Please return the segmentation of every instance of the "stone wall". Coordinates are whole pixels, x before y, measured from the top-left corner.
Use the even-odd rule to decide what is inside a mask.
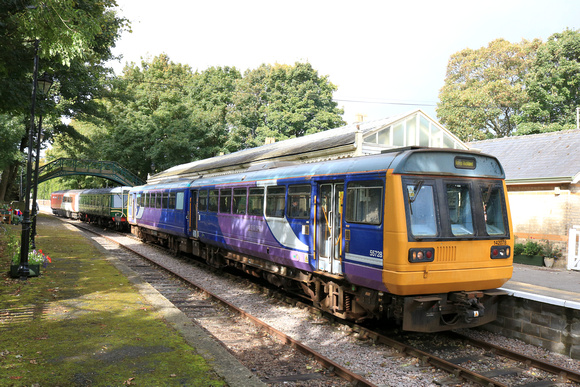
[[[580,359],[580,310],[567,308],[560,306],[548,304],[516,297],[506,296],[501,299],[498,308],[498,316],[497,320],[482,327],[485,329],[504,336],[521,340],[527,343],[569,356],[575,359]]]

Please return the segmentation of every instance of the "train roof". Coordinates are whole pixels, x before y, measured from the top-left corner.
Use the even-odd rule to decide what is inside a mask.
[[[164,183],[134,187],[134,191],[194,187],[256,181],[287,179],[309,176],[329,176],[348,173],[360,174],[378,172],[385,172],[392,168],[393,173],[404,174],[447,175],[470,177],[482,177],[503,179],[505,175],[502,167],[495,157],[471,151],[431,148],[410,147],[387,151],[379,155],[365,156],[306,164],[285,165],[278,168],[273,168],[266,166],[261,170],[247,171],[234,174],[199,178],[194,180],[181,180],[171,183]]]

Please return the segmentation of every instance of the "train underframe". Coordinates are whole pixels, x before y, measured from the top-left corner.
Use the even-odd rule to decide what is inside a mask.
[[[158,231],[132,226],[131,231],[142,240],[160,244],[168,248],[175,254],[182,252],[189,253],[202,258],[211,266],[218,268],[232,267],[255,277],[264,279],[270,283],[289,292],[297,294],[309,300],[317,308],[343,319],[359,322],[370,319],[387,319],[396,321],[405,331],[434,332],[479,326],[496,320],[499,298],[507,293],[497,289],[468,292],[464,291],[447,293],[409,296],[400,296],[351,284],[344,277],[316,271],[310,272],[278,264],[273,262],[208,245],[193,239],[178,237]]]

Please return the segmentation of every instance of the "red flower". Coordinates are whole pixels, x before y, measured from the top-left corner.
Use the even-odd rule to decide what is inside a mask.
[[[48,261],[49,262],[51,263],[52,262],[50,257],[47,255],[46,258]]]

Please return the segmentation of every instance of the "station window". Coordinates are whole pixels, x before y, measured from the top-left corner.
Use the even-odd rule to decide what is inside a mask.
[[[264,188],[249,188],[248,207],[248,214],[252,215],[263,216],[264,194]]]
[[[302,185],[298,186],[288,186],[288,204],[287,215],[289,218],[306,219],[310,217],[311,189],[310,185]]]
[[[381,181],[365,181],[363,182],[351,182],[347,184],[346,219],[347,222],[355,223],[374,224],[381,224],[382,205],[383,189]]]
[[[271,217],[284,217],[285,201],[285,193],[286,189],[282,186],[273,186],[267,188],[266,201],[266,216]]]
[[[221,189],[220,192],[220,201],[219,212],[222,213],[231,213],[232,204],[232,190],[228,188],[229,189]]]
[[[198,211],[206,211],[207,209],[208,191],[206,190],[200,190],[199,192],[198,207]]]
[[[248,189],[245,188],[241,189],[234,189],[233,194],[233,213],[235,214],[242,215],[246,214],[247,194],[247,190]]]
[[[216,189],[212,190],[209,190],[208,201],[208,211],[211,212],[218,212],[219,195],[219,191]]]

